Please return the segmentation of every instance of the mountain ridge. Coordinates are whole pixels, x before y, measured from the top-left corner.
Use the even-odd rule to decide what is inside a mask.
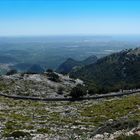
[[[99,86],[103,88],[115,88],[119,89],[127,87],[135,87],[140,86],[140,48],[136,48],[136,49],[123,50],[123,51],[116,53],[114,53],[110,55],[97,60],[98,61],[93,64],[87,65],[79,69],[76,69],[71,72],[70,71],[70,76],[74,78],[79,78],[85,81],[88,85],[93,84],[91,85]]]

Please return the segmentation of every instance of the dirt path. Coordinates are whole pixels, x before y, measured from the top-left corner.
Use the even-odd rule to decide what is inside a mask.
[[[16,96],[8,95],[1,93],[0,92],[0,96],[1,96],[14,99],[18,100],[23,99],[21,100],[26,100],[41,101],[76,101],[89,100],[93,100],[100,99],[109,98],[118,97],[125,96],[133,94],[140,92],[140,89],[136,90],[129,90],[122,92],[111,93],[98,95],[90,97],[74,98],[41,98],[37,97],[25,96]]]

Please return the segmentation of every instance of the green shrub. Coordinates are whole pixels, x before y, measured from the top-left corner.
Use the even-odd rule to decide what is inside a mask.
[[[93,85],[88,86],[88,94],[92,95],[97,94],[98,94],[99,89],[95,84],[91,84]]]
[[[51,69],[47,69],[46,72],[51,73],[54,71]]]
[[[53,73],[48,73],[48,77],[50,77],[48,79],[55,82],[59,82],[60,80],[59,81],[59,76],[56,74],[52,72]]]
[[[87,94],[85,87],[81,85],[78,85],[72,89],[70,95],[72,98],[78,98],[83,96]]]
[[[15,69],[9,71],[5,74],[8,75],[12,75],[17,73],[17,70],[13,70]]]
[[[64,88],[60,86],[59,88],[58,86],[58,90],[57,93],[61,95],[63,94]]]

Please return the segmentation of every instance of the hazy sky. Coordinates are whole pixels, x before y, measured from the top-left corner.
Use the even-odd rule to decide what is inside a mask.
[[[15,35],[13,36],[24,35],[66,35],[64,34],[71,35],[103,35],[108,34],[106,35],[115,34],[140,34],[140,0],[0,0],[0,36],[8,36]]]

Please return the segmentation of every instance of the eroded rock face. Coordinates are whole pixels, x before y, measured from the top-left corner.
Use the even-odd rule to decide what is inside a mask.
[[[1,76],[0,78],[1,92],[2,92],[9,95],[16,95],[27,96],[44,97],[62,97],[67,96],[73,87],[80,83],[83,84],[81,80],[74,80],[68,77],[69,76],[64,76],[60,74],[55,73],[55,75],[58,75],[59,81],[54,81],[50,80],[48,74],[46,73],[42,74],[18,74],[7,76]],[[58,93],[60,88],[62,93],[61,95]]]

